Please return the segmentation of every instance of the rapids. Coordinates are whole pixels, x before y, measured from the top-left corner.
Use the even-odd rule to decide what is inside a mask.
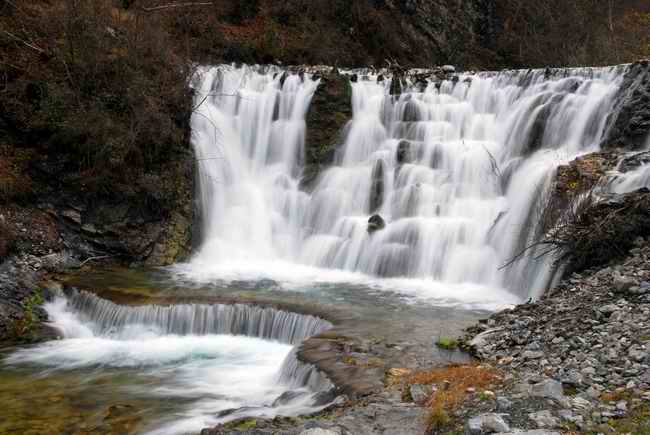
[[[20,349],[10,354],[4,361],[5,366],[18,370],[31,370],[36,376],[55,379],[73,373],[82,387],[84,400],[116,394],[122,400],[146,402],[138,412],[145,415],[152,413],[138,432],[153,434],[178,434],[199,431],[203,428],[244,416],[298,415],[316,411],[326,405],[318,395],[333,387],[314,367],[297,362],[292,345],[331,326],[318,318],[258,307],[210,305],[178,305],[167,307],[151,305],[138,307],[119,306],[83,291],[66,296],[58,296],[44,306],[52,326],[62,332],[63,338]],[[130,379],[126,385],[119,384],[122,377]],[[103,378],[102,382],[92,386],[99,375]],[[168,411],[161,416],[155,412],[162,409]],[[64,394],[72,396],[76,386]]]

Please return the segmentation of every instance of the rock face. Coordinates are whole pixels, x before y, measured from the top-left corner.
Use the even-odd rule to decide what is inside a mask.
[[[188,151],[186,155],[178,157],[177,161],[161,166],[158,173],[146,175],[132,191],[121,191],[106,195],[89,197],[84,190],[83,185],[67,184],[60,180],[66,176],[45,162],[34,162],[34,175],[32,179],[37,192],[30,200],[29,206],[21,206],[14,204],[0,205],[0,230],[12,233],[12,251],[17,254],[41,256],[64,251],[81,262],[92,257],[108,258],[129,263],[145,263],[152,266],[166,265],[184,259],[189,255],[192,245],[192,223],[194,215],[194,162],[192,154]]]
[[[396,155],[396,159],[399,164],[408,163],[413,160],[412,143],[406,140],[401,140],[398,144]]]
[[[636,236],[644,237],[649,234],[650,218],[650,196],[646,188],[623,194],[613,194],[602,188],[612,180],[610,171],[616,169],[621,172],[627,172],[645,163],[647,157],[645,152],[630,156],[618,151],[605,151],[585,155],[577,158],[568,164],[558,167],[553,187],[540,221],[545,235],[543,242],[550,246],[563,247],[553,253],[566,264],[566,273],[583,270],[624,256],[632,246]],[[580,200],[578,207],[572,205],[576,200]]]
[[[321,171],[334,162],[337,148],[342,142],[340,135],[343,128],[352,117],[351,96],[352,91],[350,77],[333,72],[321,75],[321,81],[312,99],[309,111],[306,117],[307,133],[305,148],[305,159],[306,167],[303,175],[302,186],[309,187]]]
[[[185,259],[190,254],[192,242],[192,224],[194,213],[193,197],[194,193],[193,174],[194,162],[189,154],[186,159],[173,164],[169,169],[165,177],[157,177],[152,182],[151,190],[154,196],[161,195],[160,200],[165,201],[167,197],[161,192],[168,192],[171,203],[166,205],[168,211],[162,212],[153,207],[148,206],[145,199],[116,203],[110,200],[97,202],[90,204],[73,194],[63,194],[47,206],[47,212],[57,220],[59,233],[76,256],[82,260],[94,256],[102,256],[155,266],[167,265]],[[73,207],[75,219],[69,218],[71,205]]]
[[[622,148],[633,150],[637,150],[643,147],[650,131],[650,61],[644,60],[632,64],[625,75],[622,85],[615,101],[614,109],[608,118],[608,126],[602,145],[605,149]]]
[[[599,152],[581,156],[572,161],[569,164],[558,166],[551,199],[551,208],[555,211],[559,211],[563,210],[579,195],[588,191],[596,185],[606,173],[606,172],[615,168],[619,157],[617,153],[611,152]]]

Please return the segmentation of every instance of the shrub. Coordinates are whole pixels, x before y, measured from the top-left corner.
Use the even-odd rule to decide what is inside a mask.
[[[489,366],[475,365],[451,365],[451,366],[416,372],[407,378],[407,385],[422,384],[435,384],[437,388],[432,394],[427,403],[429,410],[427,420],[428,432],[437,431],[451,422],[451,414],[462,402],[466,396],[468,388],[483,389],[501,382],[502,378],[499,372]]]
[[[39,317],[35,310],[44,303],[44,299],[41,293],[37,291],[23,301],[22,305],[23,309],[22,317],[16,320],[13,325],[13,334],[14,338],[22,341],[31,339],[34,332],[40,321]]]
[[[13,9],[11,14],[0,15],[0,25],[16,38],[9,41],[1,40],[0,54],[4,60],[11,59],[12,63],[2,62],[0,68],[7,78],[5,94],[0,101],[0,115],[12,142],[29,146],[36,144],[44,151],[44,157],[61,162],[66,172],[76,174],[91,196],[126,190],[123,185],[134,186],[137,192],[139,182],[145,174],[159,171],[161,164],[177,159],[188,149],[189,119],[191,108],[191,94],[187,82],[192,68],[166,30],[165,16],[132,7],[128,10],[119,9],[109,0],[86,1],[72,0],[37,0]]]
[[[448,350],[452,350],[457,348],[458,346],[458,342],[456,339],[449,337],[441,337],[437,340],[436,345],[439,347]]]

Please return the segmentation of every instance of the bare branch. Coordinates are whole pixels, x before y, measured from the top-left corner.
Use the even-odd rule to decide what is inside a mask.
[[[217,93],[207,93],[203,98],[197,105],[193,107],[191,111],[193,112],[197,110],[207,99],[208,97],[213,96],[223,96],[238,97],[242,99],[245,99],[243,98],[237,94]]]
[[[483,145],[484,150],[485,150],[489,157],[491,165],[492,171],[500,180],[502,177],[502,173],[499,168],[497,161],[491,152]]]
[[[187,7],[198,6],[207,6],[215,4],[211,1],[210,1],[208,2],[191,2],[177,3],[173,3],[151,7],[142,6],[141,9],[146,12],[153,12],[167,9]]]
[[[116,256],[114,255],[104,255],[102,256],[95,256],[87,258],[87,259],[80,263],[79,268],[83,267],[85,264],[91,261],[105,259],[110,258]]]
[[[28,47],[40,53],[45,53],[45,50],[42,49],[28,42],[9,32],[5,30],[1,31],[6,35],[12,39],[22,43],[23,44]]]

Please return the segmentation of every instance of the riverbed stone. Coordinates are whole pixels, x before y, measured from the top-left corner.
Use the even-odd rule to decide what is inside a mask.
[[[530,393],[531,396],[538,397],[547,398],[555,400],[559,402],[563,401],[565,398],[563,391],[562,383],[552,379],[546,379],[542,381],[531,386]]]
[[[409,391],[413,402],[420,404],[424,403],[427,400],[434,390],[434,388],[432,385],[420,384],[414,384],[409,387]]]
[[[466,424],[465,431],[465,435],[474,435],[489,434],[497,432],[506,432],[510,431],[510,427],[504,419],[503,414],[489,413],[485,413],[469,419]]]
[[[301,432],[300,431],[300,435],[341,435],[341,430],[337,428],[338,429],[331,429],[311,428],[313,429],[308,429]]]
[[[556,428],[559,424],[559,419],[553,416],[549,410],[540,411],[528,414],[528,418],[533,421],[538,428]]]

